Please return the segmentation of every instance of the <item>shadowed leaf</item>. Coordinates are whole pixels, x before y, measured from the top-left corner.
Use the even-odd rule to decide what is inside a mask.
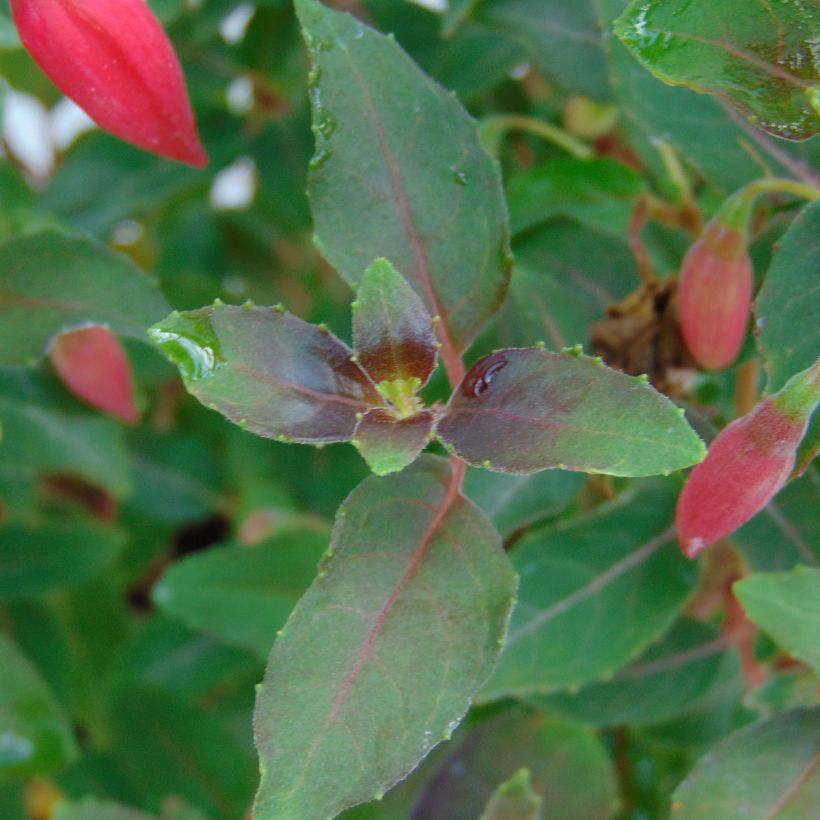
[[[521,473],[556,468],[630,476],[650,475],[680,469],[700,461],[706,452],[702,442],[690,428],[677,407],[642,380],[611,370],[594,359],[570,353],[559,354],[536,348],[500,350],[480,360],[465,376],[437,423],[437,434],[466,462],[500,471]]]
[[[297,606],[272,650],[264,683],[258,693],[255,722],[262,777],[254,814],[260,820],[311,820],[337,814],[342,808],[372,799],[406,776],[429,750],[449,734],[462,718],[475,691],[491,672],[499,651],[513,599],[516,582],[496,533],[478,509],[459,494],[457,475],[446,460],[426,455],[398,476],[366,479],[340,508],[329,551],[316,581]]]
[[[615,32],[640,62],[666,83],[687,86],[695,90],[726,97],[758,127],[781,138],[797,140],[807,139],[820,131],[820,113],[812,99],[817,99],[818,81],[815,50],[818,31],[817,3],[788,0],[747,0],[740,14],[735,0],[635,0],[615,23]]]
[[[672,625],[690,592],[697,570],[676,549],[673,522],[675,491],[665,481],[639,483],[613,502],[584,515],[535,530],[520,540],[510,554],[521,579],[519,599],[502,656],[492,677],[480,694],[481,701],[581,686],[611,674],[638,655]],[[662,576],[662,585],[651,581]]]
[[[351,360],[352,350],[325,329],[309,324],[278,308],[266,307],[239,307],[216,304],[199,310],[173,314],[149,330],[150,336],[170,359],[178,365],[189,391],[203,403],[244,427],[260,435],[304,442],[325,442],[351,439],[356,423],[356,414],[384,402],[360,366]]]
[[[296,5],[313,65],[310,86],[317,151],[311,163],[309,189],[317,243],[322,253],[349,283],[357,283],[374,258],[387,257],[423,300],[431,314],[442,317],[438,330],[445,354],[463,350],[503,301],[509,276],[508,241],[506,213],[498,168],[480,146],[473,122],[456,99],[427,78],[393,40],[373,30],[348,15],[333,11],[312,0],[298,0]]]
[[[375,474],[382,475],[401,470],[414,461],[425,447],[430,437],[433,424],[433,414],[429,411],[423,411],[404,419],[397,419],[390,410],[373,409],[366,412],[355,430],[353,442]]]

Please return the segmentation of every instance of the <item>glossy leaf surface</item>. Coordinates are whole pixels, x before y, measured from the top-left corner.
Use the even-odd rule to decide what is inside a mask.
[[[820,569],[800,566],[790,572],[753,574],[733,586],[734,592],[742,604],[749,618],[772,637],[789,655],[808,664],[816,673],[820,675]]]
[[[553,714],[515,708],[508,709],[473,726],[457,740],[417,798],[410,820],[476,820],[492,796],[494,786],[500,778],[509,778],[524,766],[530,770],[533,793],[540,797],[543,816],[574,820],[608,817],[616,800],[614,773],[602,742],[593,730]]]
[[[513,600],[516,580],[492,526],[471,503],[459,495],[449,462],[425,456],[399,475],[387,478],[369,478],[353,492],[340,509],[329,551],[316,581],[297,606],[273,648],[264,682],[258,694],[255,723],[262,775],[255,811],[257,819],[317,818],[338,813],[344,807],[373,799],[407,774],[430,749],[451,733],[495,663]]]
[[[704,446],[682,417],[681,412],[666,398],[642,381],[604,367],[599,361],[570,353],[559,354],[536,348],[498,350],[473,366],[453,395],[437,425],[437,433],[465,462],[505,472],[525,473],[538,470],[556,468],[630,476],[649,475],[679,469],[700,461],[705,452]]]
[[[375,258],[388,257],[425,303],[431,314],[441,316],[438,334],[446,350],[462,351],[503,301],[509,275],[506,211],[497,166],[479,144],[474,124],[456,99],[425,77],[395,42],[348,16],[329,9],[312,0],[299,0],[297,8],[312,59],[311,100],[318,149],[312,161],[309,188],[317,242],[321,251],[347,281],[355,284]]]
[[[10,240],[0,246],[0,364],[29,364],[43,355],[51,338],[60,331],[90,323],[104,324],[122,336],[144,339],[146,328],[168,312],[168,305],[152,280],[125,257],[114,253],[104,246],[86,239],[73,239],[53,233],[42,233]]]
[[[359,422],[352,441],[372,470],[377,475],[384,475],[401,470],[416,459],[427,444],[431,434],[433,423],[433,414],[429,411],[423,411],[404,419],[397,419],[391,411],[380,409],[372,409],[367,412]]]
[[[586,686],[577,693],[562,692],[538,697],[536,703],[543,708],[560,712],[585,723],[608,726],[628,724],[638,726],[657,723],[668,720],[706,696],[712,688],[720,683],[725,670],[737,669],[737,662],[730,654],[726,642],[712,629],[695,621],[683,619],[658,643],[653,645],[637,660],[616,673],[612,678]]]
[[[480,820],[539,820],[542,816],[541,810],[542,798],[533,791],[529,769],[522,768],[516,774],[500,785],[489,801],[485,810],[482,814]]]
[[[739,730],[720,743],[702,760],[672,795],[675,816],[681,820],[709,820],[718,816],[723,820],[763,820],[767,818],[779,818],[783,820],[798,820],[813,816],[820,799],[820,768],[817,763],[820,752],[820,706],[789,711]]]
[[[585,515],[533,531],[517,542],[510,556],[521,578],[518,602],[498,667],[480,694],[481,701],[580,686],[609,675],[633,659],[672,625],[693,586],[695,571],[674,547],[674,489],[659,481],[634,486],[615,501]],[[652,583],[649,579],[663,577],[664,584]]]
[[[276,308],[218,305],[173,315],[151,328],[150,336],[169,358],[178,365],[189,391],[203,403],[253,432],[268,437],[283,437],[301,442],[346,441],[353,435],[357,414],[384,402],[362,369],[351,359],[352,351],[329,332]]]
[[[817,11],[813,4],[786,0],[752,0],[744,5],[742,15],[733,0],[648,0],[635,0],[615,25],[615,32],[641,62],[663,81],[727,98],[759,128],[784,139],[807,139],[820,131],[820,113],[810,100],[811,88],[817,84],[814,44],[817,34]]]
[[[70,725],[36,670],[11,642],[0,634],[0,729],[0,775],[27,775],[44,773],[64,765],[77,755],[77,746]]]
[[[357,291],[353,321],[354,348],[359,363],[376,384],[385,381],[418,379],[420,387],[426,383],[435,365],[436,352],[434,335],[430,316],[420,299],[403,278],[386,259],[378,259],[366,270]]]
[[[302,532],[284,535],[254,546],[226,545],[189,557],[172,565],[152,591],[153,600],[167,614],[181,620],[189,626],[217,636],[228,643],[250,648],[263,658],[267,657],[277,632],[283,625],[301,595],[314,579],[318,562],[327,545],[327,538],[317,534]]]

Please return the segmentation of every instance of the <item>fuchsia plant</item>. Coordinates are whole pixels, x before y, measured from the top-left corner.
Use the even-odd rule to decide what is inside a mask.
[[[181,68],[173,48],[157,19],[143,0],[11,0],[12,14],[22,42],[43,70],[62,91],[82,108],[98,125],[124,140],[153,153],[201,168],[207,164],[208,159],[199,139]]]
[[[809,421],[820,399],[820,360],[809,369],[794,376],[778,393],[763,398],[750,413],[734,421],[720,432],[711,445],[706,459],[694,468],[680,497],[677,512],[677,526],[682,549],[691,559],[715,541],[727,536],[762,510],[786,483],[795,465],[797,449],[803,438]]]
[[[50,359],[55,370],[65,385],[76,395],[88,404],[129,424],[136,424],[140,417],[135,401],[133,378],[127,354],[116,335],[103,326],[92,326],[62,333],[55,338],[50,349]]]

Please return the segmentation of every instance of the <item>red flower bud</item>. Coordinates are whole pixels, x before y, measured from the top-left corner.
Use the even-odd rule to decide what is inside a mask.
[[[12,14],[22,42],[42,69],[61,90],[87,112],[101,127],[124,140],[146,150],[198,167],[207,165],[207,157],[199,140],[181,69],[173,48],[159,23],[144,0],[11,0]]]
[[[134,397],[134,388],[129,359],[118,338],[109,330],[100,326],[92,326],[62,333],[56,338],[50,351],[52,365],[64,384],[78,397],[93,407],[118,418],[129,424],[137,424],[139,416]]]
[[[750,313],[753,281],[751,261],[747,252],[747,235],[745,225],[750,209],[750,202],[730,198],[721,210],[707,225],[701,238],[692,245],[682,263],[679,280],[678,299],[681,330],[688,349],[697,362],[706,369],[721,369],[732,363],[742,347]]]
[[[750,413],[726,426],[711,444],[706,459],[693,469],[679,499],[677,510],[677,527],[681,548],[690,559],[706,546],[728,535],[761,511],[785,484],[793,470],[797,449],[805,433],[812,411],[820,399],[820,362],[812,368],[792,378],[778,394],[763,398]]]

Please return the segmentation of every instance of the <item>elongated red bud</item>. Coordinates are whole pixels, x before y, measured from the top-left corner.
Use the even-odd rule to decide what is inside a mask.
[[[135,401],[133,380],[128,357],[117,336],[103,326],[92,326],[62,333],[54,340],[50,352],[52,365],[62,381],[75,395],[88,404],[129,424],[137,424],[139,416]]]
[[[702,367],[713,370],[725,368],[733,362],[742,347],[750,314],[753,282],[752,265],[747,250],[747,225],[752,202],[741,193],[729,198],[721,209],[706,226],[703,234],[690,248],[683,261],[680,273],[678,299],[681,330],[690,353]]]
[[[711,444],[706,459],[693,469],[679,499],[677,510],[677,527],[681,548],[688,557],[693,557],[708,545],[728,535],[761,511],[785,484],[793,470],[797,449],[805,433],[811,414],[820,400],[820,360],[814,366],[792,378],[779,393],[763,398],[750,413],[726,426]]]
[[[148,151],[198,167],[204,167],[208,160],[199,139],[181,68],[173,48],[161,26],[144,0],[11,0],[12,14],[23,44],[50,79],[104,129],[122,139]]]

